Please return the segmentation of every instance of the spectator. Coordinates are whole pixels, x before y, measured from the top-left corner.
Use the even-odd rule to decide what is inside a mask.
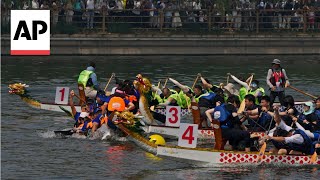
[[[87,29],[93,29],[94,13],[94,0],[87,0],[86,6],[87,18]]]
[[[39,4],[37,0],[32,0],[32,9],[39,9]]]
[[[67,24],[71,24],[72,23],[73,15],[74,15],[73,6],[71,0],[68,0],[67,4],[66,5],[66,12],[65,10],[66,14],[66,22]]]

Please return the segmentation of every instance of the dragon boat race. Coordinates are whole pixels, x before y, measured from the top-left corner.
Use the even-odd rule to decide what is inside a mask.
[[[79,0],[1,0],[1,179],[198,179],[320,179],[320,0],[271,0]]]

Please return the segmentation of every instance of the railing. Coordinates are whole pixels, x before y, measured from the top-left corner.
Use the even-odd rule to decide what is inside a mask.
[[[240,33],[244,32],[255,33],[279,33],[283,32],[320,33],[320,10],[296,10],[292,11],[274,10],[252,10],[234,11],[228,14],[220,15],[215,9],[189,10],[178,9],[174,10],[145,10],[135,9],[116,11],[103,9],[88,11],[84,10],[80,11],[66,10],[64,14],[57,10],[51,10],[51,31],[53,34],[57,33],[62,34],[85,33],[89,32],[102,33],[114,32],[119,33],[154,31],[161,32],[183,32],[190,31],[198,33],[218,33],[231,32]],[[1,18],[2,34],[10,33],[10,11],[2,11]]]

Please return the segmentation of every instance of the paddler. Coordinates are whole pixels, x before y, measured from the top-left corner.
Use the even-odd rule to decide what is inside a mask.
[[[75,121],[75,125],[73,126],[78,127],[83,123],[84,118],[88,116],[90,111],[90,109],[87,104],[85,104],[81,105],[81,112],[77,112],[75,107],[74,105],[73,98],[75,95],[74,91],[72,89],[69,96],[69,102],[71,109],[73,117]]]
[[[298,129],[295,130],[291,127],[287,125],[282,121],[280,116],[279,113],[279,108],[277,105],[275,108],[274,106],[275,112],[275,114],[274,119],[277,125],[277,130],[276,130],[268,135],[267,138],[271,140],[275,147],[271,152],[275,153],[276,152],[279,154],[302,154],[310,155],[314,153],[313,144],[311,143],[313,143],[309,136],[302,130]]]

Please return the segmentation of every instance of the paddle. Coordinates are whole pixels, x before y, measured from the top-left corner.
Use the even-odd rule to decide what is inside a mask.
[[[229,78],[231,74],[229,73],[227,73],[227,80],[226,84],[230,83],[229,82]]]
[[[115,73],[112,73],[111,78],[110,76],[109,80],[106,85],[104,89],[105,92],[107,88],[112,79],[115,75]]]
[[[53,132],[57,135],[58,134],[66,136],[69,135],[71,135],[75,132],[71,129],[69,130],[55,131]]]
[[[245,106],[245,99],[243,99],[237,112],[238,114],[242,114],[243,110],[244,112]],[[247,95],[250,88],[251,83],[253,79],[254,73],[252,73],[248,86],[247,91],[246,89],[246,93]]]
[[[317,97],[305,92],[290,85],[286,86],[298,92],[300,92],[300,93],[310,97],[314,99],[318,98]]]
[[[201,74],[199,73],[198,73],[196,78],[193,84],[191,89],[193,90],[193,89],[197,82],[199,78],[200,76],[201,78]]]
[[[266,145],[267,147],[266,142],[264,142],[260,149],[259,154],[257,159],[257,163],[261,161],[263,158],[265,153],[266,147]]]
[[[81,101],[85,103],[87,102],[81,98],[76,94],[74,94],[75,96],[76,97]]]
[[[317,154],[316,149],[315,151],[311,157],[310,162],[310,164],[314,164],[317,160]]]
[[[166,78],[165,82],[163,86],[163,88],[165,88],[168,80],[170,78]]]
[[[58,107],[63,111],[69,116],[73,118],[74,118],[73,114],[69,111],[63,107],[61,106]]]

